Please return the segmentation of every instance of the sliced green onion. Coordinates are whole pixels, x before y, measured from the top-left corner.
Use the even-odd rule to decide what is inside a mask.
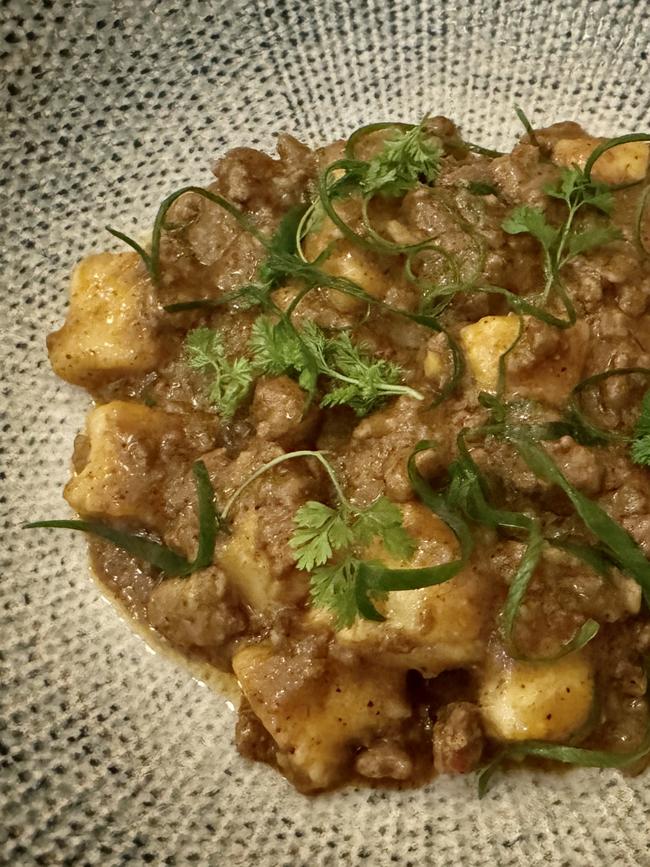
[[[520,760],[526,757],[532,757],[584,767],[613,768],[623,768],[635,764],[650,754],[650,731],[648,731],[639,747],[635,751],[618,753],[609,751],[588,749],[577,747],[560,745],[542,741],[524,741],[510,745],[504,749],[486,766],[477,775],[479,797],[482,798],[488,790],[491,779],[496,771],[505,760]]]
[[[524,127],[533,145],[540,149],[540,144],[536,137],[535,132],[530,121],[522,109],[517,105],[515,105],[515,112],[518,118]]]
[[[577,513],[589,531],[597,537],[606,553],[621,570],[635,579],[642,589],[646,602],[650,604],[650,563],[641,549],[626,530],[617,523],[597,504],[578,491],[565,477],[545,450],[533,442],[529,435],[520,428],[506,431],[506,438],[513,443],[529,467],[540,478],[561,488],[570,499]]]
[[[641,141],[650,141],[650,134],[646,133],[634,133],[610,139],[600,144],[592,151],[585,164],[583,173],[587,181],[591,181],[591,173],[596,162],[601,155],[612,148],[622,144]]]
[[[580,401],[581,394],[588,389],[612,377],[628,376],[639,374],[650,378],[650,368],[638,367],[630,367],[628,368],[615,368],[587,377],[576,385],[571,392],[566,412],[566,422],[573,430],[571,435],[577,442],[588,446],[630,441],[631,436],[618,432],[605,429],[596,425],[588,419],[583,410]]]
[[[25,524],[25,528],[58,528],[75,530],[91,534],[107,540],[117,547],[157,568],[167,577],[185,577],[193,572],[211,565],[220,521],[214,505],[214,493],[205,464],[201,461],[196,461],[192,468],[196,486],[199,516],[199,536],[196,556],[191,562],[181,555],[164,545],[149,539],[141,535],[124,532],[97,521],[67,520],[38,521]]]

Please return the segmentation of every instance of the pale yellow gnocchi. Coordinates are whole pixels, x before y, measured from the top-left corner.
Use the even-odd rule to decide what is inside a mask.
[[[637,182],[643,180],[647,173],[650,157],[650,144],[646,142],[628,142],[616,146],[604,152],[594,163],[592,175],[595,179],[611,185]],[[553,161],[556,165],[568,167],[576,165],[582,168],[591,154],[597,146],[607,140],[586,136],[572,139],[560,139],[554,143],[552,154]]]
[[[594,672],[588,656],[585,652],[576,652],[556,660],[545,662],[528,662],[516,661],[498,654],[488,663],[480,692],[480,706],[486,731],[498,740],[515,741],[534,739],[556,741],[565,740],[585,726],[592,712],[594,700]]]
[[[352,626],[339,632],[338,641],[344,645],[372,655],[380,651],[388,664],[403,669],[417,669],[427,676],[434,676],[443,670],[479,662],[483,653],[482,618],[480,613],[482,593],[480,580],[471,568],[466,568],[454,578],[440,585],[389,593],[385,599],[378,602],[377,607],[386,619],[381,623],[360,619]],[[418,542],[412,560],[403,561],[391,556],[378,544],[372,545],[365,554],[369,559],[379,559],[392,568],[420,568],[453,561],[458,555],[458,545],[452,531],[425,506],[413,502],[402,506],[405,527]]]
[[[473,323],[462,328],[460,332],[460,339],[473,378],[478,388],[487,391],[496,391],[499,369],[499,358],[514,344],[519,332],[519,317],[513,314],[504,316],[486,316]]]
[[[157,336],[156,313],[150,297],[151,284],[137,253],[101,253],[86,257],[74,271],[70,293],[70,304],[65,323],[61,329],[49,335],[47,343],[52,367],[59,376],[72,383],[89,387],[100,384],[108,378],[125,377],[144,373],[153,369],[161,359],[163,348]]]
[[[64,494],[72,508],[85,517],[99,517],[134,521],[156,529],[159,522],[160,508],[157,497],[152,492],[152,487],[163,482],[167,460],[173,460],[174,452],[182,451],[186,440],[181,416],[135,403],[120,401],[114,401],[94,408],[87,416],[85,438],[83,442],[83,466],[72,478],[66,486]],[[166,452],[166,460],[161,459],[161,452]]]
[[[315,667],[311,687],[308,680],[309,700],[305,700],[304,688],[287,689],[287,674],[296,668],[296,683],[300,682],[300,674],[309,663],[302,657],[287,657],[275,652],[267,642],[244,648],[234,656],[232,665],[245,697],[277,746],[277,762],[304,788],[323,788],[331,785],[340,777],[356,748],[389,731],[412,714],[406,697],[405,674],[398,672],[379,672],[371,665],[357,666],[331,665],[321,670]]]

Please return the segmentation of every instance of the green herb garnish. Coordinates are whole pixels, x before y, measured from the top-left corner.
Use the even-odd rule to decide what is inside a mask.
[[[208,390],[209,400],[213,403],[222,419],[230,421],[239,406],[249,393],[254,377],[254,367],[248,358],[239,357],[230,362],[227,358],[222,338],[218,331],[205,327],[200,327],[188,333],[185,340],[185,353],[188,366],[209,376],[211,381]]]
[[[578,491],[566,478],[549,455],[540,445],[536,444],[528,433],[522,428],[515,428],[505,431],[505,436],[517,449],[530,468],[538,477],[561,488],[569,498],[576,512],[587,528],[599,541],[602,548],[619,569],[634,578],[641,587],[646,601],[650,601],[650,564],[640,548],[627,531],[616,522],[597,504]]]
[[[24,528],[58,528],[75,530],[91,534],[107,540],[117,547],[160,570],[167,577],[185,577],[212,564],[220,519],[214,506],[214,493],[205,464],[201,461],[196,461],[192,468],[196,486],[199,516],[199,532],[197,552],[194,559],[190,561],[168,547],[145,536],[121,531],[101,522],[80,520],[63,520],[41,521],[26,524]]]
[[[502,228],[509,234],[529,233],[542,245],[544,256],[545,284],[543,295],[545,299],[552,288],[559,280],[560,273],[566,264],[578,255],[622,237],[620,231],[612,226],[596,225],[578,229],[574,228],[574,220],[581,209],[589,206],[609,215],[613,206],[613,198],[609,188],[602,184],[586,179],[581,169],[563,169],[561,179],[557,185],[545,187],[547,194],[563,201],[569,210],[563,224],[554,227],[547,221],[546,214],[541,208],[524,205],[515,208],[502,223]]]
[[[515,112],[518,118],[524,127],[533,145],[540,149],[540,144],[536,137],[535,132],[530,121],[522,109],[517,105],[515,105]]]
[[[357,508],[346,498],[331,466],[321,454],[319,459],[328,472],[336,493],[337,506],[333,508],[311,500],[300,508],[295,516],[296,530],[290,544],[295,552],[298,567],[311,572],[311,600],[313,605],[329,609],[334,615],[337,629],[350,626],[357,617],[378,621],[384,620],[373,604],[388,592],[415,589],[442,583],[453,577],[465,565],[471,541],[452,515],[453,531],[461,531],[463,554],[461,559],[431,567],[390,569],[377,561],[366,561],[359,556],[373,539],[378,539],[392,556],[407,560],[413,555],[414,542],[405,530],[400,509],[383,496],[366,508]],[[417,472],[414,462],[410,462],[408,470],[427,497],[427,485]],[[441,503],[442,512],[449,517],[448,509]]]
[[[610,139],[594,149],[587,160],[584,169],[576,167],[564,168],[557,184],[545,186],[545,193],[563,202],[567,208],[567,214],[563,223],[557,227],[549,224],[543,209],[527,206],[516,207],[502,224],[505,231],[511,234],[527,232],[539,241],[544,252],[545,285],[543,294],[546,298],[552,287],[560,283],[560,272],[565,265],[578,255],[621,238],[620,230],[610,225],[590,225],[576,228],[575,223],[576,218],[584,208],[591,208],[607,216],[611,216],[614,204],[613,191],[629,185],[609,186],[592,178],[591,172],[596,161],[606,150],[626,142],[650,140],[650,135],[641,133]]]
[[[634,764],[647,757],[650,752],[650,731],[646,735],[638,748],[630,752],[619,753],[601,750],[595,750],[571,746],[564,746],[547,742],[531,740],[513,744],[505,748],[487,765],[479,772],[477,777],[479,797],[482,798],[488,791],[491,779],[498,768],[507,760],[521,760],[527,757],[532,757],[585,767],[614,768],[623,768]]]
[[[631,445],[631,457],[634,462],[646,466],[650,466],[650,389],[644,396],[641,405],[641,412],[634,429],[633,438]]]
[[[419,183],[433,183],[439,174],[442,151],[439,140],[428,135],[425,126],[426,118],[418,125],[407,131],[398,132],[394,137],[385,139],[381,151],[369,160],[359,183],[362,192],[366,196],[382,195],[392,197],[401,197]]]
[[[348,332],[341,331],[330,337],[313,322],[307,321],[299,330],[283,317],[274,323],[269,317],[260,316],[253,325],[250,346],[253,356],[252,369],[260,373],[276,376],[286,374],[297,378],[299,383],[312,397],[315,392],[318,376],[326,376],[333,386],[322,397],[321,406],[349,405],[360,416],[368,414],[389,397],[406,395],[422,401],[423,396],[414,389],[400,384],[403,374],[399,366],[385,360],[372,357],[364,346],[354,344]]]

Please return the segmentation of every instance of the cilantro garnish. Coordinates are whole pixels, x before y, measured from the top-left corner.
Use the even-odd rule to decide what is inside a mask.
[[[239,357],[231,361],[227,359],[222,337],[217,331],[206,327],[200,327],[188,333],[185,342],[186,361],[189,368],[209,375],[208,398],[215,405],[220,416],[225,420],[230,420],[243,400],[248,396],[254,376],[253,366],[247,358]]]
[[[549,224],[545,213],[541,208],[524,205],[515,208],[502,223],[502,228],[509,234],[529,233],[541,244],[544,254],[545,285],[543,294],[546,299],[551,289],[559,280],[561,270],[570,261],[578,255],[622,237],[618,229],[610,225],[590,225],[576,228],[574,224],[576,217],[583,208],[591,207],[609,216],[613,207],[613,197],[609,187],[587,177],[584,171],[577,168],[563,169],[559,182],[554,186],[548,186],[544,189],[548,195],[564,202],[568,210],[565,220],[560,226]]]
[[[439,173],[442,151],[439,140],[428,135],[423,120],[420,124],[407,131],[398,131],[396,135],[385,140],[381,151],[369,160],[360,179],[359,186],[365,196],[381,195],[393,197],[402,196],[421,182],[426,184],[434,182]]]
[[[327,377],[333,385],[324,395],[320,406],[349,405],[360,416],[368,414],[389,396],[406,395],[422,400],[423,396],[415,390],[400,384],[403,374],[399,366],[385,360],[372,357],[363,345],[354,345],[348,332],[341,331],[330,337],[314,323],[308,321],[300,328],[295,328],[282,318],[275,323],[268,317],[262,316],[254,322],[250,345],[257,370],[270,375],[286,374],[297,377],[299,384],[311,394],[315,391],[316,379],[321,375]]]
[[[641,405],[641,411],[633,432],[633,438],[630,449],[631,457],[634,462],[646,466],[650,466],[650,389],[644,396]]]

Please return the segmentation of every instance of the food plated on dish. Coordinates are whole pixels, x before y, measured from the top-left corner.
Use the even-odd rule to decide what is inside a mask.
[[[509,154],[468,143],[448,118],[366,125],[342,141],[312,151],[288,135],[279,137],[278,158],[240,147],[216,162],[213,184],[174,191],[161,205],[146,243],[112,230],[131,250],[89,256],[74,271],[67,322],[47,340],[55,373],[87,390],[96,402],[74,447],[74,471],[64,496],[80,518],[32,524],[89,533],[93,568],[101,583],[136,623],[189,660],[234,673],[243,693],[235,738],[242,755],[274,765],[303,791],[319,791],[350,781],[417,786],[438,773],[478,772],[482,792],[495,770],[526,760],[640,770],[650,752],[645,660],[650,649],[650,483],[650,267],[649,134],[594,139],[572,121],[534,130],[520,111],[525,133]]]

